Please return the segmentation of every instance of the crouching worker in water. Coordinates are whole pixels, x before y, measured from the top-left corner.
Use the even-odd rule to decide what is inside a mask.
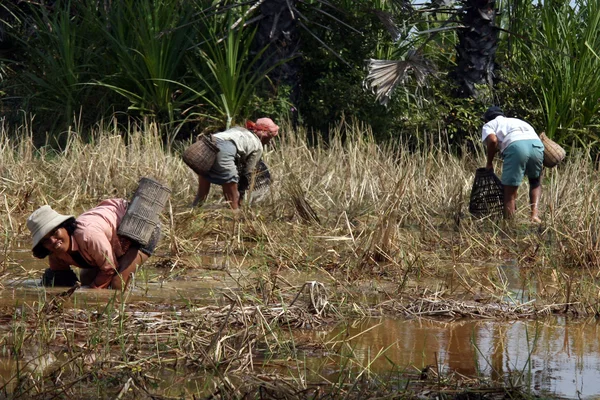
[[[495,154],[499,151],[503,159],[503,164],[501,180],[504,187],[504,212],[505,218],[512,218],[516,210],[517,190],[525,175],[529,178],[529,194],[531,210],[531,222],[541,222],[538,213],[538,207],[541,194],[541,177],[544,153],[544,146],[539,137],[532,126],[526,122],[516,118],[506,118],[499,107],[491,106],[482,117],[485,123],[482,130],[482,140],[487,146],[487,169],[493,169],[493,161]]]
[[[225,199],[230,203],[232,209],[238,209],[241,201],[238,184],[246,189],[251,175],[262,155],[263,146],[269,143],[272,138],[278,135],[279,127],[269,118],[259,118],[256,122],[248,121],[245,128],[241,127],[234,127],[228,130],[212,135],[219,150],[216,159],[211,169],[205,174],[199,176],[199,184],[197,194],[191,206],[201,205],[206,199],[209,193],[211,183],[221,185]],[[243,166],[243,170],[237,171],[236,162]]]
[[[80,268],[80,283],[97,289],[110,288],[124,290],[132,274],[153,253],[160,236],[160,227],[155,229],[148,244],[143,247],[138,243],[130,239],[117,235],[117,229],[127,210],[128,202],[123,199],[109,199],[103,201],[96,207],[80,215],[77,219],[70,215],[62,215],[55,211],[48,205],[42,206],[31,214],[27,221],[27,226],[32,236],[33,256],[42,259],[48,256],[49,266],[42,279],[42,284],[46,286],[72,286],[79,280],[70,267],[75,266]]]

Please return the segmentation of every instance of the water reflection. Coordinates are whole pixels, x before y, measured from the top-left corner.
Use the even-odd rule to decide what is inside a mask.
[[[439,365],[445,373],[456,372],[470,377],[481,376],[501,377],[516,384],[529,384],[533,391],[563,397],[576,398],[580,396],[597,398],[600,394],[600,330],[596,321],[570,321],[559,317],[541,321],[475,321],[446,323],[437,321],[422,320],[370,319],[338,327],[320,339],[329,344],[339,343],[338,351],[347,353],[351,350],[354,361],[363,366],[370,364],[373,371],[380,373],[388,372],[395,365],[399,370],[414,367],[419,370],[429,365]],[[327,366],[322,359],[313,359],[309,357],[307,361],[309,367],[326,375]],[[375,358],[379,351],[388,347],[384,357]],[[340,344],[343,338],[351,338],[348,346]],[[314,339],[324,334],[314,333]]]
[[[499,285],[504,287],[506,293],[503,300],[510,303],[525,303],[529,301],[534,300],[540,283],[524,269],[519,267],[515,261],[511,262],[507,262],[497,267],[497,272],[499,279]]]
[[[331,281],[331,277],[321,272],[288,270],[283,274],[279,274],[275,277],[266,275],[264,271],[257,268],[248,268],[255,261],[247,257],[238,259],[217,255],[198,254],[189,260],[188,264],[195,267],[177,268],[149,263],[136,272],[126,298],[128,303],[144,302],[152,304],[206,305],[210,304],[223,305],[228,304],[223,293],[242,295],[247,288],[253,294],[258,285],[269,279],[284,288],[300,286],[306,281],[316,279],[327,284]],[[0,292],[0,306],[13,306],[17,303],[22,304],[29,304],[46,301],[54,295],[62,292],[67,288],[46,288],[39,286],[43,270],[47,268],[47,260],[34,259],[29,249],[16,250],[0,255],[0,263],[6,261],[7,266]],[[110,290],[96,290],[80,288],[73,295],[66,307],[77,307],[84,308],[103,305],[120,294]]]

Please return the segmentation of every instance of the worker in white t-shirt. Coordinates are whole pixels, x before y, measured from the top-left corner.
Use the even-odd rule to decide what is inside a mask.
[[[506,218],[511,218],[516,210],[516,204],[517,190],[525,175],[527,175],[530,187],[529,194],[531,209],[531,222],[541,222],[538,213],[538,206],[541,195],[541,177],[543,162],[544,145],[532,126],[525,121],[515,118],[507,118],[499,107],[491,106],[482,117],[485,123],[482,129],[482,140],[487,147],[487,160],[486,169],[493,169],[493,160],[496,153],[500,152],[503,159],[503,164],[501,180],[504,187],[504,213]]]

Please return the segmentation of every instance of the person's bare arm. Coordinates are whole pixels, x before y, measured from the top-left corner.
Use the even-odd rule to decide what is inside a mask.
[[[60,259],[55,256],[50,255],[49,258],[49,268],[54,271],[62,271],[69,270],[70,268],[70,264]]]
[[[494,134],[489,134],[486,139],[485,142],[487,146],[487,159],[486,168],[489,169],[493,169],[493,160],[498,150],[498,140],[496,135]]]

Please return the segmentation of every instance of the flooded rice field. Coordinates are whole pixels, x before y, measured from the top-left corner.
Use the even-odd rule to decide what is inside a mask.
[[[339,351],[355,363],[364,367],[369,366],[371,371],[385,376],[393,371],[425,372],[437,365],[446,373],[455,373],[471,378],[478,377],[504,380],[506,384],[515,386],[528,385],[533,393],[552,397],[573,398],[598,398],[600,394],[600,329],[596,321],[585,321],[571,322],[563,318],[558,317],[539,321],[473,321],[447,322],[420,319],[406,320],[385,318],[355,321],[337,326],[330,331],[309,333],[312,340],[316,337],[325,342],[348,340]],[[335,381],[337,372],[344,359],[338,355],[329,354],[325,357],[307,356],[305,368]],[[383,350],[385,355],[377,357]]]
[[[563,316],[550,316],[545,318],[504,320],[482,318],[477,320],[468,319],[404,318],[353,314],[350,318],[339,315],[330,323],[300,328],[282,329],[277,340],[290,343],[288,351],[281,345],[275,350],[263,346],[254,350],[250,368],[258,375],[276,373],[280,378],[305,384],[340,381],[340,375],[353,371],[357,375],[402,376],[405,381],[430,379],[434,371],[435,377],[452,376],[457,381],[493,380],[534,395],[575,399],[600,397],[600,329],[595,319],[570,319]],[[232,298],[245,295],[244,285],[261,286],[260,273],[244,267],[244,260],[234,263],[215,256],[202,256],[197,259],[205,268],[179,270],[177,265],[151,265],[135,278],[135,287],[126,294],[127,304],[144,306],[145,311],[156,307],[157,312],[170,312],[188,307],[227,306]],[[45,263],[31,260],[28,252],[16,250],[7,257],[15,263],[5,270],[0,297],[0,307],[14,310],[15,314],[44,303],[65,289],[58,288],[44,289],[37,284]],[[23,343],[21,355],[17,358],[7,344],[15,334],[17,322],[4,320],[2,330],[3,346],[0,352],[0,385],[8,394],[15,390],[15,377],[23,370],[42,374],[53,365],[68,362],[69,356],[66,352],[41,351],[36,343]],[[189,397],[198,393],[206,393],[211,377],[202,371],[175,363],[168,366],[161,365],[148,368],[145,375],[162,395]],[[527,304],[535,301],[536,282],[523,282],[518,267],[510,264],[498,267],[511,290],[504,300],[508,302]],[[115,291],[81,289],[76,290],[65,306],[73,310],[101,310],[116,297]],[[329,288],[334,284],[331,276],[322,271],[290,271],[279,272],[278,279],[290,287],[301,287],[304,282],[317,280]],[[370,303],[375,306],[385,298],[377,288],[385,288],[384,284],[370,282],[347,290],[354,293],[353,301]],[[23,265],[29,269],[24,274]]]

